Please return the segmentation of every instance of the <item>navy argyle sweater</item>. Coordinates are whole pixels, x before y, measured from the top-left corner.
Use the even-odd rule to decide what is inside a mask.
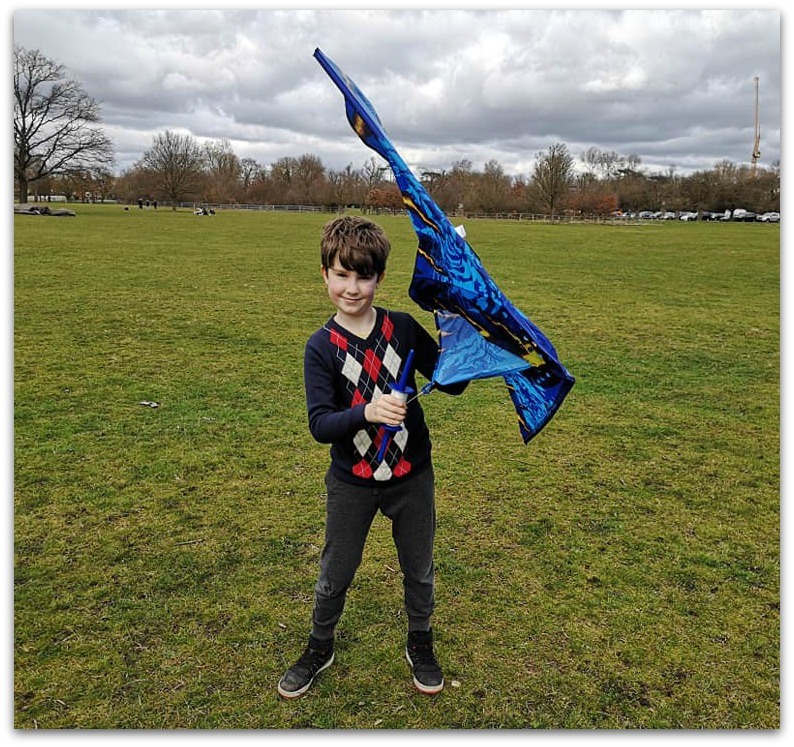
[[[428,332],[408,314],[376,307],[377,317],[373,330],[365,340],[337,325],[332,318],[309,339],[305,349],[304,376],[310,433],[319,443],[331,443],[331,470],[340,480],[361,484],[372,484],[376,481],[403,479],[427,467],[431,459],[431,441],[418,398],[409,402],[407,415],[401,430],[393,436],[382,463],[377,464],[376,457],[380,445],[379,426],[365,421],[364,411],[366,404],[390,390],[390,385],[400,378],[404,361],[410,350],[414,350],[414,369],[430,380],[438,353],[438,345]],[[417,386],[413,372],[408,385],[416,392]]]

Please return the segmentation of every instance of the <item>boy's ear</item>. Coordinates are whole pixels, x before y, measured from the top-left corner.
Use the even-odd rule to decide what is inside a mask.
[[[323,266],[321,264],[321,274],[325,283],[327,284],[328,282],[328,278],[327,269]]]
[[[383,274],[382,272],[377,279],[376,283],[376,287],[380,285],[382,282],[386,274],[384,270]]]

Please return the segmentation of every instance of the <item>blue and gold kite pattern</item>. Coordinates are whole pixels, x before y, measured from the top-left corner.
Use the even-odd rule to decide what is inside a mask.
[[[440,341],[440,355],[431,381],[424,391],[429,391],[434,384],[444,385],[499,375],[503,377],[518,415],[520,433],[525,443],[535,436],[554,415],[576,381],[559,361],[554,347],[540,329],[512,304],[486,271],[478,256],[433,200],[394,148],[370,102],[357,86],[319,49],[315,49],[314,56],[344,96],[348,121],[361,140],[389,163],[418,239],[417,253],[409,294],[419,306],[434,313]]]

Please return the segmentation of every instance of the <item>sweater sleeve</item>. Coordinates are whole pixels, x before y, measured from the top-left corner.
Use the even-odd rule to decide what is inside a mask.
[[[337,378],[332,354],[327,346],[319,346],[314,336],[307,344],[304,359],[304,380],[310,433],[317,442],[330,443],[346,437],[367,425],[364,414],[366,402],[348,408],[341,402],[341,398],[337,390]]]

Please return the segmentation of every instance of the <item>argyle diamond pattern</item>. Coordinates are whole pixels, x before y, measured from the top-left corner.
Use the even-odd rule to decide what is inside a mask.
[[[391,384],[397,380],[403,360],[398,352],[399,343],[394,337],[394,326],[387,313],[382,320],[380,328],[369,344],[364,344],[336,329],[330,329],[330,340],[341,363],[341,370],[352,407],[365,402],[373,401],[389,390]],[[360,459],[352,468],[355,475],[365,479],[386,480],[407,475],[411,469],[411,463],[404,458],[404,451],[410,435],[405,427],[394,434],[383,461],[378,465],[376,458],[380,443],[379,426],[369,425],[355,434],[353,442]]]

